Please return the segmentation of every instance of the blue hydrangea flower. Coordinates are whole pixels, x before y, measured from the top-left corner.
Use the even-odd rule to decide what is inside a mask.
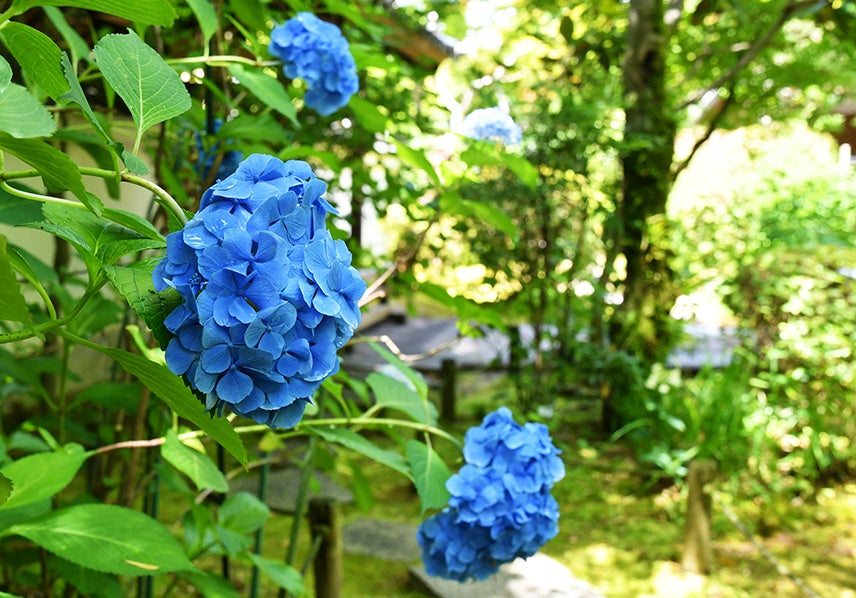
[[[520,126],[513,121],[512,117],[497,107],[473,110],[463,120],[461,127],[461,134],[472,139],[491,141],[498,141],[506,145],[514,145],[522,142],[522,131]]]
[[[336,352],[352,335],[360,320],[358,301],[367,287],[351,264],[351,255],[342,241],[334,241],[326,227],[326,215],[336,211],[322,196],[327,189],[304,161],[283,162],[273,157],[255,154],[242,161],[233,174],[211,186],[203,195],[198,213],[183,228],[168,235],[166,257],[155,267],[153,278],[156,291],[175,288],[184,300],[163,322],[173,335],[165,350],[167,365],[173,373],[183,376],[192,389],[204,396],[206,408],[219,413],[224,408],[273,427],[290,427],[299,422],[310,399],[325,378],[338,372],[339,364]]]
[[[428,574],[464,582],[469,579],[483,580],[497,571],[501,564],[533,555],[544,544],[558,533],[559,506],[550,494],[553,484],[564,476],[564,466],[545,426],[533,423],[517,424],[507,408],[503,407],[485,417],[481,425],[470,429],[465,435],[464,454],[465,464],[446,484],[451,496],[447,508],[423,521],[416,537],[422,550],[422,559]]]
[[[321,20],[311,13],[301,12],[295,17],[272,29],[269,47],[270,54],[282,60],[284,74],[291,79],[302,78],[308,87],[304,97],[305,104],[323,116],[329,115],[348,103],[351,96],[359,90],[359,83],[355,63],[347,42],[336,25]]]

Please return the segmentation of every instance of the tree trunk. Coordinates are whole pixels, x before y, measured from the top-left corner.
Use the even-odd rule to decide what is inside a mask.
[[[623,68],[625,115],[625,148],[622,154],[623,180],[622,195],[618,210],[618,253],[626,258],[626,274],[624,288],[624,300],[612,331],[615,345],[645,360],[661,359],[669,345],[668,312],[675,298],[672,274],[668,262],[665,208],[672,182],[671,173],[675,135],[675,125],[665,89],[665,70],[667,43],[662,0],[630,0],[626,53]]]

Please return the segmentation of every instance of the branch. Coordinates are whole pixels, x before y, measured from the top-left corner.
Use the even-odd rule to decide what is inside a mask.
[[[711,119],[705,132],[694,144],[688,156],[674,168],[671,173],[671,180],[674,181],[683,170],[687,168],[695,154],[699,149],[711,136],[714,131],[718,126],[724,115],[734,100],[735,93],[732,85],[727,91],[727,95],[723,103],[717,113]]]
[[[776,21],[761,38],[757,40],[741,57],[731,69],[705,88],[684,101],[678,108],[683,109],[697,102],[708,92],[717,89],[730,82],[763,50],[769,45],[774,37],[789,19],[798,11],[816,4],[818,0],[789,0]]]

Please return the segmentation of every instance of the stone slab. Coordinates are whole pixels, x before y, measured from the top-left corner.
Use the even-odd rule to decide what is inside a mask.
[[[412,524],[386,521],[370,518],[362,518],[354,521],[344,526],[343,533],[344,552],[369,556],[391,561],[414,562],[420,559],[421,551],[416,540],[417,526]]]
[[[542,553],[537,553],[528,559],[518,559],[501,567],[498,573],[483,581],[462,583],[429,576],[421,565],[410,569],[411,577],[434,596],[441,598],[605,598],[596,589],[587,583],[574,577],[568,569],[557,561]]]

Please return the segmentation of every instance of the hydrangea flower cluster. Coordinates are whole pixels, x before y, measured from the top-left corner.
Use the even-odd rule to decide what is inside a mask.
[[[507,145],[514,145],[522,142],[522,128],[513,121],[512,117],[497,107],[473,110],[463,119],[461,127],[461,134],[476,140],[495,140]]]
[[[308,87],[304,97],[305,104],[323,116],[331,114],[348,103],[349,99],[359,88],[356,66],[347,41],[337,26],[321,20],[311,13],[301,12],[297,16],[273,28],[268,52],[283,61],[283,70],[288,79],[302,78]]]
[[[333,239],[326,227],[326,215],[336,210],[323,198],[327,185],[316,177],[307,163],[300,161],[283,162],[275,157],[253,154],[241,162],[234,174],[212,185],[202,196],[199,210],[183,229],[168,234],[166,256],[152,273],[156,291],[175,288],[184,300],[163,322],[173,336],[164,352],[169,370],[184,377],[190,386],[204,396],[206,408],[219,414],[224,408],[275,428],[290,427],[298,423],[311,396],[325,378],[339,371],[336,351],[351,337],[361,318],[357,303],[367,286],[351,264],[351,255],[343,241]]]
[[[206,150],[202,135],[198,131],[195,134],[195,143],[198,154],[198,158],[195,167],[196,172],[202,181],[207,181],[211,170],[215,163],[219,151],[220,141],[215,142],[210,149]],[[219,165],[215,176],[215,180],[221,180],[233,174],[244,157],[244,154],[238,150],[229,150],[224,153]],[[213,134],[219,130],[223,123],[222,119],[215,119]]]
[[[416,537],[422,550],[422,559],[428,574],[463,582],[469,579],[482,580],[496,572],[501,564],[534,555],[541,546],[558,533],[558,505],[550,493],[553,485],[564,476],[564,465],[545,425],[535,423],[517,424],[507,408],[503,407],[485,417],[481,425],[467,431],[463,450],[465,465],[447,481],[446,486],[451,495],[448,506],[422,523]]]

